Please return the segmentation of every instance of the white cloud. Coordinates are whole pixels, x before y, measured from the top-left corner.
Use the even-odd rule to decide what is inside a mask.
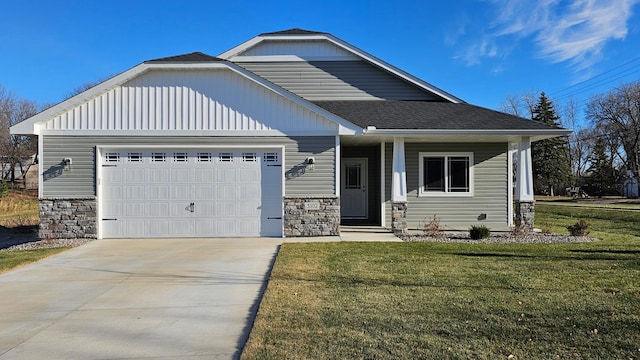
[[[639,0],[570,0],[566,1],[552,0],[533,1],[529,0],[494,0],[493,4],[497,7],[499,13],[493,25],[495,31],[482,40],[484,43],[488,39],[493,42],[498,43],[513,37],[533,37],[539,56],[553,62],[568,62],[580,69],[587,67],[599,58],[606,43],[611,40],[624,39],[627,34],[627,23],[632,14],[632,8]]]

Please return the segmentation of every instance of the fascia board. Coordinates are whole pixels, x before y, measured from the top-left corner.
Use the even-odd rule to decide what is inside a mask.
[[[508,129],[500,130],[489,130],[477,129],[467,130],[461,129],[459,130],[453,129],[382,129],[369,129],[364,133],[374,135],[393,135],[400,136],[405,135],[409,136],[420,135],[506,135],[529,136],[563,136],[570,135],[573,131],[566,129],[534,130],[512,130]]]

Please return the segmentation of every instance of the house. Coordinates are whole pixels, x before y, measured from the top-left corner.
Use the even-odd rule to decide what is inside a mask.
[[[12,133],[39,135],[39,161],[40,236],[104,238],[270,236],[277,237],[338,235],[340,224],[367,224],[401,231],[419,226],[424,219],[436,215],[447,229],[465,229],[479,223],[494,229],[508,229],[513,223],[514,211],[530,222],[534,213],[530,146],[532,141],[565,135],[568,131],[465,103],[460,99],[328,33],[295,29],[259,35],[215,57],[198,52],[146,61],[90,89],[60,103],[10,128]],[[512,159],[519,161],[515,173]]]

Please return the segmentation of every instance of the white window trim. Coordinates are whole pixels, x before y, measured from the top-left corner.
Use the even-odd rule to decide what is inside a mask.
[[[418,191],[418,197],[474,197],[474,156],[473,152],[419,152],[418,161],[419,176]],[[424,191],[423,182],[424,184],[424,157],[445,157],[445,177],[449,177],[448,170],[448,163],[447,158],[452,157],[462,157],[462,155],[469,158],[469,192],[454,192]],[[448,179],[445,179],[445,187],[448,186]]]

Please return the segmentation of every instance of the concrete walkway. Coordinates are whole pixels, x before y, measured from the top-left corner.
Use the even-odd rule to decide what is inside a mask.
[[[0,276],[0,359],[230,359],[238,357],[250,330],[268,275],[282,239],[261,238],[257,239],[198,239],[98,240]]]

